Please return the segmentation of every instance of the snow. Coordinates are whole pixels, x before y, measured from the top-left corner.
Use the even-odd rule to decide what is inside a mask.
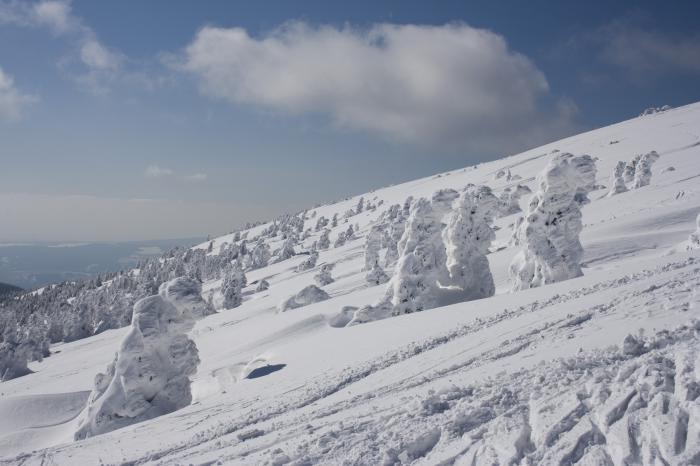
[[[242,305],[199,319],[187,336],[197,345],[200,363],[191,379],[192,402],[176,411],[76,442],[72,439],[77,419],[96,375],[108,365],[130,328],[107,331],[93,337],[52,346],[52,356],[29,364],[32,373],[0,384],[0,464],[8,464],[400,464],[658,464],[687,465],[700,463],[700,250],[689,248],[700,210],[700,104],[693,104],[598,129],[492,162],[373,191],[309,210],[304,228],[313,233],[293,246],[298,251],[308,250],[327,227],[333,239],[349,228],[342,220],[313,232],[318,218],[341,218],[360,203],[380,205],[349,217],[354,236],[338,247],[320,251],[317,264],[310,270],[296,271],[307,256],[300,255],[247,271]],[[498,194],[519,184],[538,191],[536,177],[558,153],[591,154],[597,167],[596,185],[606,184],[619,162],[657,151],[648,186],[607,196],[610,188],[595,188],[581,207],[581,276],[511,293],[507,267],[519,250],[506,244],[521,212],[495,219],[495,240],[486,256],[496,289],[493,296],[351,326],[349,322],[365,305],[382,301],[386,288],[365,281],[365,238],[385,210],[412,197],[450,205],[468,184],[487,185]],[[323,267],[332,268],[334,281],[322,286],[327,299],[278,313],[279,303],[311,285]],[[221,279],[203,284],[203,294],[220,293]],[[213,240],[213,251],[234,240],[234,233]],[[265,240],[270,250],[280,250],[285,239]],[[249,241],[264,230],[270,223],[257,226],[248,231]],[[255,290],[262,279],[270,288]],[[394,263],[385,268],[392,276]]]

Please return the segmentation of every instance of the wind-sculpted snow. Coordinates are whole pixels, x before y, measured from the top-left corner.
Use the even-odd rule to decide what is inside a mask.
[[[583,227],[580,206],[594,185],[596,173],[595,163],[589,155],[576,156],[566,153],[554,155],[539,177],[539,188],[531,200],[529,208],[519,232],[523,249],[513,261],[509,268],[514,290],[526,289],[576,277],[582,275],[581,264],[583,252],[579,237]]]
[[[199,361],[197,347],[186,335],[193,327],[196,320],[213,312],[202,299],[199,285],[190,279],[179,278],[162,285],[159,294],[141,300],[135,304],[131,329],[122,342],[113,362],[109,365],[106,373],[95,376],[95,385],[79,423],[75,438],[82,439],[101,434],[174,411],[191,403],[190,378],[195,372]]]

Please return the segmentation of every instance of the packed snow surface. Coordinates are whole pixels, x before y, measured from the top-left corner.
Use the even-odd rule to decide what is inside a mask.
[[[562,140],[506,158],[378,190],[306,211],[302,231],[310,230],[298,244],[281,237],[251,241],[247,248],[256,249],[255,264],[248,264],[240,305],[197,320],[188,336],[196,345],[200,362],[191,379],[191,403],[175,411],[78,441],[72,440],[97,374],[109,365],[132,329],[109,330],[93,337],[52,346],[52,356],[29,364],[30,374],[0,383],[0,464],[258,464],[587,465],[700,465],[700,260],[698,215],[700,211],[700,103],[658,112]],[[421,247],[411,260],[449,256],[453,274],[472,280],[460,264],[489,262],[491,281],[477,295],[485,298],[449,304],[416,302],[395,315],[350,326],[357,311],[382,301],[392,283],[368,283],[368,267],[381,266],[391,278],[404,265],[398,255],[410,240]],[[508,267],[528,241],[511,241],[514,230],[534,226],[541,235],[549,227],[536,218],[518,222],[518,218],[549,209],[549,201],[561,202],[572,218],[563,222],[574,230],[557,232],[566,240],[580,229],[580,246],[573,244],[576,261],[550,281],[543,276],[534,287],[513,292]],[[487,230],[492,212],[466,217],[475,209],[463,193],[469,185],[490,187],[496,198],[510,202]],[[546,179],[540,175],[565,158],[586,155],[583,171],[565,173],[566,177]],[[448,232],[450,250],[434,248],[443,237],[441,217],[460,196],[463,210]],[[222,308],[222,279],[205,281],[202,298]],[[235,239],[232,233],[197,246],[214,254]],[[370,261],[364,260],[368,234],[380,223],[387,225],[381,238],[372,233]],[[478,228],[492,242],[488,248],[463,233]],[[409,195],[426,216],[411,219]],[[481,256],[460,257],[462,242]],[[247,234],[253,239],[271,225],[254,226]],[[449,279],[450,269],[436,267],[433,276]],[[513,207],[508,193],[517,190],[521,210]],[[319,251],[312,266],[303,263],[311,251]],[[292,311],[278,312],[285,299]]]

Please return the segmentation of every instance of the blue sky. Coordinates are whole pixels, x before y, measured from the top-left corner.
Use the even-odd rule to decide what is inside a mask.
[[[333,2],[39,1],[0,0],[0,213],[4,218],[0,241],[67,241],[169,238],[222,233],[238,225],[390,184],[507,155],[566,135],[633,117],[648,106],[681,105],[700,100],[700,34],[697,27],[698,2],[379,2]]]

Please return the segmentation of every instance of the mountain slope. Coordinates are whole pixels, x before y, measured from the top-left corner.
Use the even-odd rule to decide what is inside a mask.
[[[34,410],[29,424],[10,417],[0,421],[0,453],[8,464],[95,464],[99,463],[210,464],[344,464],[608,464],[639,463],[698,464],[700,460],[700,323],[700,251],[686,251],[685,244],[700,209],[700,103],[684,107],[638,118],[558,141],[511,157],[378,190],[362,196],[380,207],[342,220],[343,214],[357,205],[360,196],[309,210],[304,228],[313,227],[320,216],[341,218],[330,239],[357,222],[360,234],[342,246],[321,251],[315,268],[299,273],[295,269],[307,256],[298,256],[249,272],[243,305],[200,320],[192,333],[202,361],[193,380],[194,404],[174,413],[74,444],[74,401]],[[342,307],[372,304],[383,296],[385,285],[369,286],[362,271],[365,236],[384,208],[446,188],[461,189],[469,183],[489,185],[497,192],[520,183],[535,188],[535,179],[555,150],[597,157],[598,185],[607,185],[616,163],[653,150],[660,154],[649,186],[606,198],[607,188],[596,189],[583,209],[584,277],[510,294],[506,269],[518,249],[507,244],[518,213],[495,220],[499,230],[488,258],[497,290],[493,297],[349,327]],[[127,328],[54,347],[57,354],[30,366],[34,373],[1,384],[0,410],[32,405],[28,400],[68,393],[60,399],[81,400],[97,372],[105,369]],[[320,266],[333,262],[335,282],[323,287],[332,299],[280,313],[277,304],[312,283]],[[204,283],[203,294],[220,304],[220,279]],[[233,240],[233,234],[213,239],[211,255]],[[256,282],[265,278],[270,289],[255,293]],[[271,224],[253,227],[247,235],[254,238]],[[302,243],[306,250],[321,234],[315,232]],[[281,237],[267,240],[273,250],[283,245]],[[519,179],[497,176],[506,169]]]

